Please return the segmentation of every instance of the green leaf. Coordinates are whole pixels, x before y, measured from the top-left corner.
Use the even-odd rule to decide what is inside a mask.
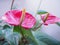
[[[3,33],[1,29],[0,31],[0,35],[1,37]]]
[[[0,41],[0,45],[9,45],[9,44],[5,39],[4,41]]]
[[[35,38],[32,33],[31,30],[27,30],[23,28],[18,26],[14,26],[14,32],[17,32],[21,34],[22,33],[23,34],[25,38],[27,38],[29,42],[29,40],[30,38],[34,44],[37,45],[38,45],[37,40],[36,42]],[[29,39],[28,39],[28,38],[29,38]]]
[[[2,30],[0,30],[0,40],[5,38],[3,37],[5,36]]]
[[[8,29],[13,27],[11,26],[6,24],[6,25],[3,26],[3,29]]]
[[[7,30],[0,30],[0,45],[8,45],[8,42],[7,42],[5,37],[9,35],[11,30],[10,31],[9,30],[7,31]],[[9,32],[8,32],[9,31]],[[2,40],[2,41],[1,40]]]
[[[6,39],[9,43],[11,45],[18,45],[20,39],[20,35],[18,33],[14,32],[14,33],[9,35],[9,36],[6,37]]]
[[[0,21],[0,30],[12,29],[14,27],[10,25],[3,21]]]
[[[13,31],[13,32],[17,32],[20,33],[20,27],[18,26],[14,26]]]
[[[59,26],[60,26],[60,23],[59,22],[55,23]]]
[[[38,29],[35,33],[34,31],[34,34],[36,38],[37,39],[39,44],[42,45],[60,45],[60,42],[55,39],[52,37],[44,33],[39,30]]]
[[[40,14],[38,15],[49,13],[43,10],[38,10],[37,14]]]
[[[12,32],[12,30],[9,29],[5,29],[5,30],[0,30],[0,39],[4,38],[3,39],[6,39],[4,41],[0,41],[0,43],[1,45],[9,45],[10,44],[10,45],[18,45],[18,43],[20,39],[20,34],[16,32]],[[8,43],[10,43],[8,44]],[[6,40],[6,41],[5,41]]]
[[[2,45],[10,45],[8,44],[10,43],[6,42]]]
[[[23,28],[22,29],[23,33],[26,38],[27,38],[31,45],[31,40],[33,44],[34,42],[34,45],[38,45],[38,44],[34,36],[33,35],[31,30],[27,30]]]

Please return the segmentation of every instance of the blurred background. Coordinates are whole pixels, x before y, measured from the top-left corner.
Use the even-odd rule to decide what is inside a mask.
[[[58,17],[60,17],[60,0],[15,0],[14,4],[14,8],[15,7],[20,10],[23,8],[26,8],[26,10],[35,16],[37,15],[35,15],[38,8],[39,7],[40,7],[39,10],[44,10],[49,12],[53,14]],[[60,27],[58,25],[54,24],[46,26],[43,25],[41,29],[41,31],[52,37],[57,40],[60,41]],[[4,15],[5,12],[9,10],[10,10],[11,2],[13,0],[0,0],[0,18],[3,14]],[[37,16],[37,19],[39,19],[39,16]],[[41,5],[38,4],[42,3],[41,4]]]

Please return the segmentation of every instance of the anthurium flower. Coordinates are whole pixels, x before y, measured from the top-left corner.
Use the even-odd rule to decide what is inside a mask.
[[[48,14],[48,15],[45,21],[44,20],[46,16],[46,14],[42,14],[41,17],[44,25],[53,24],[59,22],[60,22],[60,18],[57,17],[51,14]]]
[[[7,12],[6,12],[4,16],[1,18],[5,20],[3,21],[5,21],[10,24],[15,26],[16,25],[20,25],[20,20],[22,15],[22,11],[16,10],[11,10]],[[21,22],[21,26],[28,29],[33,27],[35,25],[36,21],[36,20],[30,13],[26,12],[25,15],[25,17],[22,23]]]

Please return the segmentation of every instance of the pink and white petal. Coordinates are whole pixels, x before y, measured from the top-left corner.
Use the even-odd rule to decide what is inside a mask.
[[[56,18],[51,18],[50,20],[46,20],[45,24],[53,24],[59,22],[60,22],[60,18],[54,17]]]
[[[45,24],[54,24],[56,22],[53,20],[46,20]]]
[[[10,24],[14,25],[18,25],[19,23],[19,19],[14,17],[15,16],[13,12],[12,14],[12,11],[9,11],[6,13],[5,14],[3,17],[4,21],[5,21]],[[5,18],[5,19],[4,20],[4,18]]]
[[[44,21],[43,21],[45,16],[47,15],[42,15],[41,17],[44,24],[44,25],[48,24],[46,25],[51,24],[53,24],[57,22],[60,22],[60,18],[57,17],[51,14],[50,13],[45,23]]]
[[[57,17],[55,16],[54,16],[50,14],[49,15],[47,19],[48,20],[55,19]],[[45,15],[41,15],[42,20],[44,20],[44,19],[46,15],[44,14]]]
[[[20,18],[22,14],[22,11],[16,10],[13,10],[6,12],[4,16],[2,17],[6,18],[4,20],[8,23],[12,25],[19,25],[20,23]],[[36,22],[36,20],[31,14],[27,13],[26,12],[25,18],[21,25],[22,27],[27,28],[32,28]]]
[[[55,22],[60,22],[60,18],[56,17]]]
[[[30,14],[26,13],[25,19],[24,20],[21,25],[23,27],[27,29],[31,28],[35,25],[36,21],[36,19]]]

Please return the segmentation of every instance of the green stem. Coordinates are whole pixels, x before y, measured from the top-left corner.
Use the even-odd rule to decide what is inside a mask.
[[[11,6],[10,10],[12,10],[14,2],[14,0],[12,0]]]
[[[22,27],[20,25],[20,32],[22,36],[23,37],[24,37],[23,30],[22,32]]]
[[[42,0],[39,2],[39,3],[38,7],[36,11],[35,17],[36,17],[38,9],[40,8],[42,1]],[[42,26],[42,25],[41,23],[38,27],[35,27],[32,29],[36,30]]]
[[[35,30],[39,29],[42,25],[41,23],[39,26],[34,28]]]
[[[20,25],[20,32],[22,36],[21,40],[21,44],[22,42],[24,45],[28,44],[28,41],[27,41],[25,36],[24,35],[22,27]]]
[[[42,23],[40,24],[36,27],[32,28],[32,29],[36,30],[40,28],[42,25]]]

